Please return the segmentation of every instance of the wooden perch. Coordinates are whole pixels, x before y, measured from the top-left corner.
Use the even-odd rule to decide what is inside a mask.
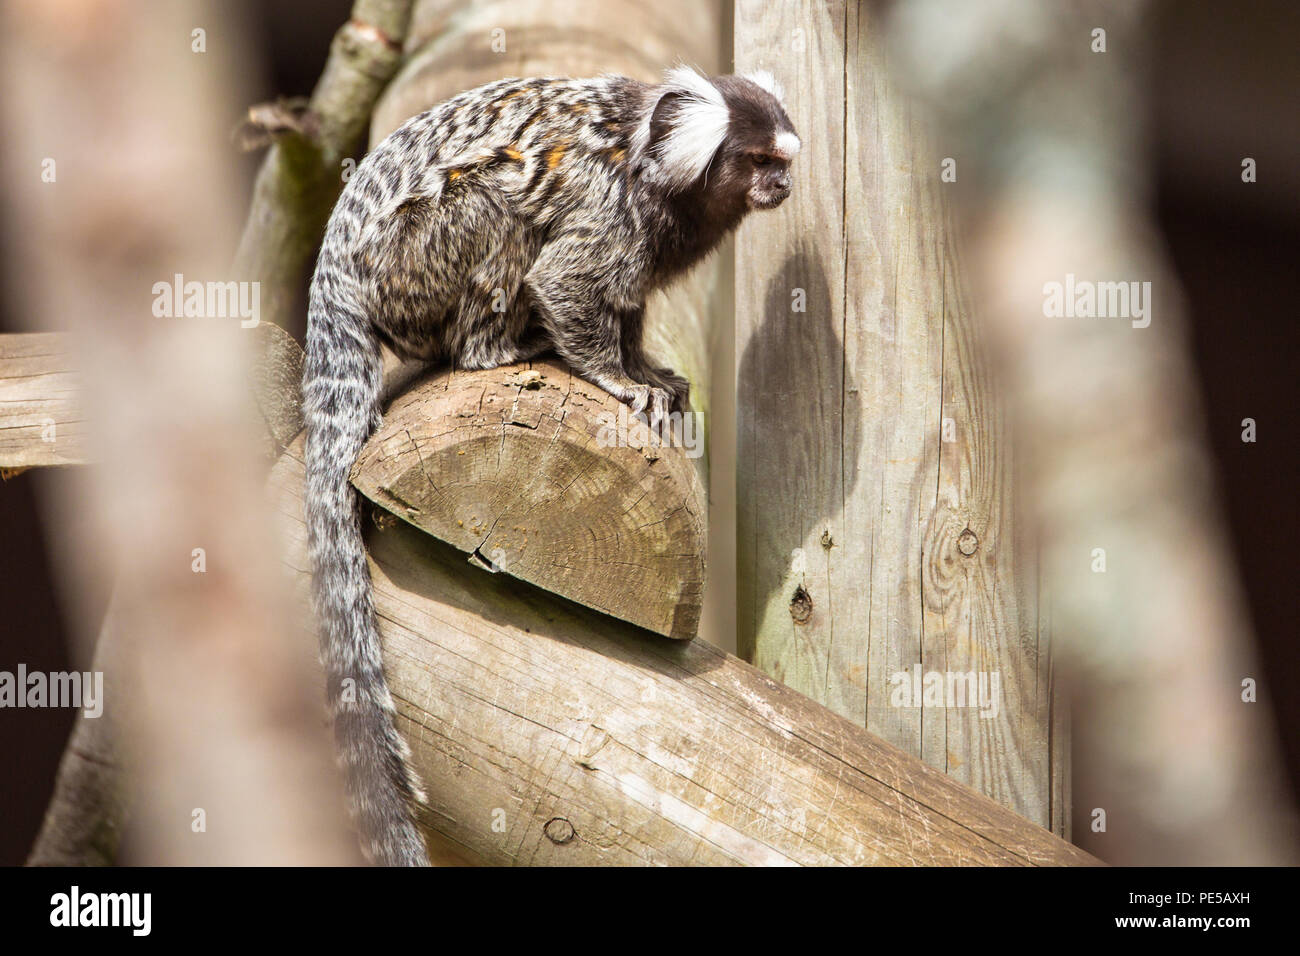
[[[87,461],[84,424],[79,399],[79,378],[64,335],[56,333],[25,333],[0,336],[0,468],[7,469],[82,464]]]
[[[694,638],[699,621],[705,562],[705,506],[703,486],[682,447],[666,447],[618,402],[553,361],[478,372],[438,371],[393,402],[382,427],[364,449],[354,470],[354,484],[372,501],[425,531],[472,555],[482,564],[621,619],[674,638]]]
[[[82,410],[80,360],[76,344],[68,333],[17,333],[0,335],[0,470],[87,464],[91,459],[87,438],[90,433]],[[266,428],[264,442],[268,456],[273,459],[301,431],[300,390],[302,351],[286,330],[265,322],[249,332],[251,359],[247,387]]]
[[[436,847],[454,846],[463,858],[495,864],[831,864],[1038,865],[1094,863],[1092,857],[705,642],[674,642],[474,566],[453,549],[402,522],[371,522],[371,568],[388,675],[398,704],[400,724],[431,797],[421,819]],[[304,477],[300,439],[273,468],[271,486],[284,520],[282,530],[303,603],[308,577],[301,500]],[[372,489],[389,481],[383,457],[368,455],[355,481]],[[453,431],[456,421],[441,418],[428,433]],[[603,576],[621,583],[624,572],[610,567]]]

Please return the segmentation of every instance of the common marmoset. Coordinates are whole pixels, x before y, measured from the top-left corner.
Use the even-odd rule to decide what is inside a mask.
[[[656,423],[687,404],[688,382],[671,370],[652,365],[641,348],[645,298],[708,254],[749,210],[776,208],[791,192],[789,165],[801,146],[769,74],[707,78],[680,66],[655,86],[624,77],[507,79],[464,93],[404,123],[365,158],[348,181],[329,221],[311,285],[303,392],[306,427],[306,514],[322,659],[350,804],[368,856],[379,864],[427,865],[426,848],[414,821],[413,802],[424,799],[393,721],[394,705],[385,681],[358,509],[348,474],[365,441],[380,423],[381,344],[403,357],[449,362],[462,369],[488,369],[554,350],[582,376]]]

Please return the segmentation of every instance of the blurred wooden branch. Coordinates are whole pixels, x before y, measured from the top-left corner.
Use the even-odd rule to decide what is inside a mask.
[[[244,385],[246,331],[226,318],[161,317],[149,311],[150,288],[182,272],[197,280],[227,279],[238,183],[222,156],[224,121],[239,93],[238,26],[221,5],[181,1],[148,11],[101,0],[79,0],[54,7],[4,7],[0,43],[14,88],[5,103],[7,127],[39,141],[65,170],[94,169],[94,176],[64,175],[55,181],[11,172],[14,227],[23,238],[14,272],[21,311],[45,327],[65,321],[82,351],[88,442],[98,466],[76,472],[76,494],[56,503],[59,515],[76,515],[75,534],[66,521],[51,523],[55,532],[76,538],[62,572],[73,597],[115,578],[111,633],[119,635],[110,687],[127,688],[109,696],[118,760],[129,747],[136,860],[163,863],[342,863],[360,860],[343,805],[308,638],[291,612],[275,562],[258,465],[256,410]],[[116,773],[84,774],[67,765],[64,788],[96,791],[79,797],[93,814],[64,829],[57,805],[35,859],[102,860],[117,811]],[[237,42],[195,50],[176,38],[225,23]]]
[[[324,73],[300,124],[267,131],[274,144],[259,173],[254,197],[236,259],[235,274],[262,283],[263,322],[252,332],[250,387],[265,427],[265,451],[273,460],[301,430],[300,391],[301,349],[283,330],[325,220],[342,183],[342,159],[354,152],[364,133],[376,97],[396,69],[410,12],[411,0],[357,0],[352,17],[337,33]],[[60,766],[47,817],[28,861],[36,866],[111,863],[128,801],[122,782],[120,726],[108,716],[93,720],[79,717]],[[4,421],[0,421],[0,467],[20,469],[34,465],[85,463],[68,349],[62,336],[39,333],[0,339],[0,388],[4,388]],[[114,657],[116,615],[110,611],[97,642],[95,666]],[[270,124],[266,111],[253,107],[249,119],[265,130]]]
[[[344,183],[344,160],[350,158],[362,142],[375,102],[401,63],[402,47],[410,19],[412,0],[356,0],[350,20],[337,31],[322,75],[298,123],[282,122],[286,110],[257,105],[249,109],[249,124],[264,131],[272,145],[257,175],[252,202],[235,259],[235,273],[241,280],[261,282],[262,319],[287,328],[293,325],[292,311],[299,302],[305,274],[319,243],[328,215]]]
[[[969,232],[975,290],[998,353],[1027,456],[1029,495],[1046,543],[1044,561],[1054,623],[1076,696],[1074,725],[1092,806],[1105,811],[1107,860],[1131,864],[1227,865],[1275,863],[1295,858],[1295,826],[1280,789],[1273,735],[1265,710],[1242,700],[1242,680],[1254,676],[1253,639],[1213,495],[1195,376],[1188,353],[1178,283],[1160,248],[1146,205],[1150,163],[1142,148],[1140,16],[1144,5],[1109,2],[1045,5],[1033,0],[1005,0],[996,16],[977,16],[964,0],[925,0],[894,4],[885,37],[897,75],[935,120],[942,153],[955,159],[958,176],[949,187]],[[1045,301],[1051,283],[1062,288],[1076,279],[1123,286],[1129,309],[1106,315],[1051,314]]]

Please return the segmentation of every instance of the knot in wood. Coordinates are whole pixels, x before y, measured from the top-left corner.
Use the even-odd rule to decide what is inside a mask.
[[[810,593],[800,584],[796,589],[790,603],[790,614],[796,624],[804,624],[811,618],[813,603]]]
[[[575,837],[575,830],[567,819],[556,817],[548,821],[544,826],[544,833],[550,841],[560,846],[569,842]]]
[[[979,543],[976,535],[971,529],[967,528],[959,536],[957,542],[957,546],[960,553],[966,556],[970,556],[974,554],[978,548]]]

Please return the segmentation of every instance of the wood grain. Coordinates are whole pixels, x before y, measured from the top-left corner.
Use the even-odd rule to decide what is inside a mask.
[[[88,460],[85,425],[79,400],[80,377],[77,373],[67,337],[64,333],[19,333],[0,336],[0,469],[83,464]]]
[[[553,360],[476,372],[436,371],[395,400],[354,466],[354,485],[375,503],[496,570],[663,635],[687,639],[697,634],[704,583],[706,538],[704,489],[684,447],[667,445],[607,394]]]

